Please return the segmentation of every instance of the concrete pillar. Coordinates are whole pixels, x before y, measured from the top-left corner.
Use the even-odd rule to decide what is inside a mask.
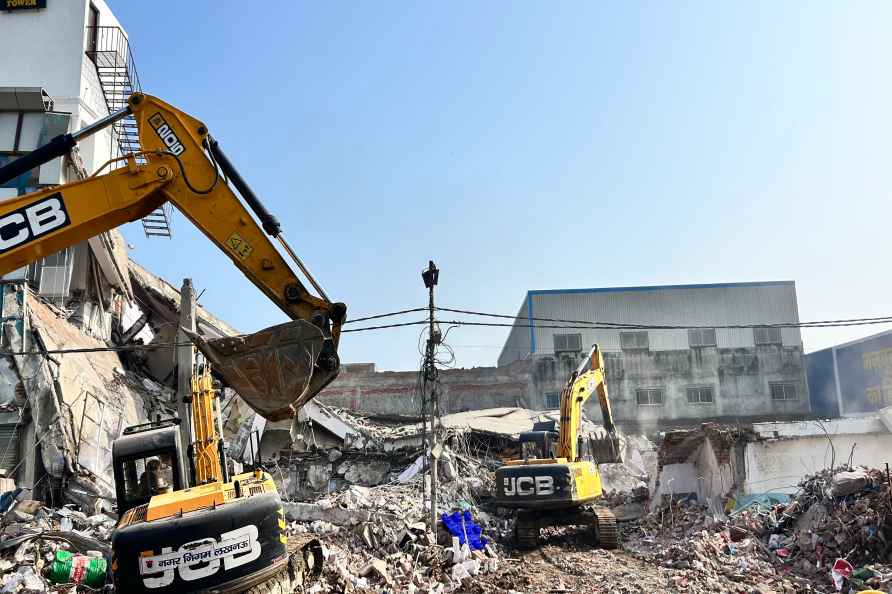
[[[180,419],[180,433],[182,445],[181,456],[181,462],[183,473],[186,477],[187,486],[191,485],[194,478],[189,471],[189,457],[188,452],[192,439],[192,424],[189,404],[192,394],[192,380],[194,361],[194,348],[189,337],[181,330],[185,328],[194,332],[196,328],[195,301],[191,279],[183,279],[180,295],[180,328],[177,333],[177,343],[183,345],[176,349],[175,361],[178,370],[177,379],[177,401],[178,415]]]

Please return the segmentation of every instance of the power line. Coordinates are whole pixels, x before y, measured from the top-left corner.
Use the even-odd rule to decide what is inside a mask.
[[[342,330],[341,333],[359,332],[366,331],[383,329],[401,327],[419,325],[428,324],[428,321],[423,320],[419,321],[373,326]]]
[[[357,322],[396,316],[416,312],[427,311],[427,308],[422,307],[418,308],[415,308],[375,315],[352,319],[345,321],[344,324],[348,324]]]
[[[437,310],[472,315],[517,320],[509,326],[514,326],[530,321],[538,321],[582,325],[581,328],[616,329],[710,329],[714,328],[727,329],[772,328],[797,328],[851,326],[892,323],[892,316],[885,316],[869,318],[857,318],[803,322],[757,323],[714,325],[684,325],[611,322],[535,317],[516,315],[499,314],[451,308],[438,307]],[[570,326],[536,326],[540,328],[563,327],[573,328]],[[468,325],[478,325],[473,322]],[[506,324],[496,324],[501,327]]]
[[[192,342],[181,343],[171,342],[163,343],[141,345],[131,345],[96,347],[90,347],[33,351],[0,351],[0,356],[20,356],[54,354],[80,354],[104,352],[115,352],[145,350],[151,350],[167,348],[175,348],[181,346],[193,346]]]
[[[648,330],[724,329],[783,328],[816,328],[873,325],[892,323],[892,316],[869,318],[856,318],[806,322],[731,324],[723,325],[675,325],[586,321],[551,318],[516,316],[438,307],[437,310],[463,314],[517,320],[512,323],[486,322],[476,322],[468,320],[438,320],[439,324],[446,325],[480,327],[523,327],[524,322],[551,322],[555,324],[537,324],[535,328],[546,329],[615,330],[619,329]],[[142,345],[131,345],[56,349],[41,351],[0,351],[0,356],[23,356],[39,354],[85,354],[103,352],[119,352],[153,350],[191,346],[191,342],[167,342]],[[362,332],[429,324],[428,319],[407,322],[368,326],[341,330],[342,333]],[[349,320],[353,322],[390,317],[427,310],[427,308],[414,308]]]

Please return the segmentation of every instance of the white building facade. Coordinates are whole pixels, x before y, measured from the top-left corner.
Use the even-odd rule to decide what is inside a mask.
[[[130,94],[140,88],[126,32],[103,0],[0,0],[0,44],[5,50],[0,65],[0,166],[7,163],[65,133],[76,131],[123,107]],[[112,369],[121,362],[102,353],[91,355],[91,365],[79,365],[72,355],[50,362],[39,358],[0,356],[0,474],[15,477],[18,485],[33,488],[45,474],[61,481],[76,463],[83,476],[107,474],[111,440],[120,433],[120,425],[145,419],[143,409],[126,388],[120,388],[96,371],[105,357]],[[37,351],[56,339],[66,345],[115,343],[141,313],[136,306],[129,271],[126,245],[120,233],[114,229],[0,277],[0,348],[9,351]],[[109,160],[139,148],[134,122],[125,120],[86,139],[66,155],[0,185],[0,201],[89,176]],[[67,442],[54,434],[41,441],[52,426],[63,432],[65,423],[53,417],[50,394],[65,405],[77,436],[65,434]],[[63,465],[58,444],[67,444],[68,463]],[[112,490],[106,478],[99,488],[102,493]],[[55,384],[44,377],[56,377]]]
[[[565,379],[592,344],[598,343],[606,355],[609,391],[618,421],[646,426],[694,420],[798,418],[810,412],[800,329],[793,327],[744,327],[756,324],[794,324],[799,322],[795,285],[792,281],[529,291],[498,360],[500,367],[521,359],[531,359],[535,388],[544,408],[555,408]],[[634,326],[666,326],[682,328],[659,329],[623,328],[623,324]],[[582,322],[616,325],[610,328],[586,327]],[[598,419],[597,404],[591,403],[589,413]]]

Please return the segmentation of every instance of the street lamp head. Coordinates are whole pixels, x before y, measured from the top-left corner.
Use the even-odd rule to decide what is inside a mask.
[[[424,283],[425,287],[429,289],[437,285],[438,281],[438,277],[439,271],[432,260],[430,260],[429,265],[427,269],[422,271],[422,276]]]

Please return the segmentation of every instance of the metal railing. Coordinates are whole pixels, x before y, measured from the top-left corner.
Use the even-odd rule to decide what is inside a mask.
[[[141,91],[140,81],[127,36],[121,28],[116,26],[87,26],[86,31],[86,54],[94,63],[109,112],[114,112],[127,106],[129,98],[132,93]],[[112,130],[122,155],[138,152],[141,148],[137,125],[134,117],[130,115],[116,123]],[[170,237],[170,219],[173,209],[168,205],[163,205],[141,220],[146,236]],[[138,162],[145,159],[137,157]]]

